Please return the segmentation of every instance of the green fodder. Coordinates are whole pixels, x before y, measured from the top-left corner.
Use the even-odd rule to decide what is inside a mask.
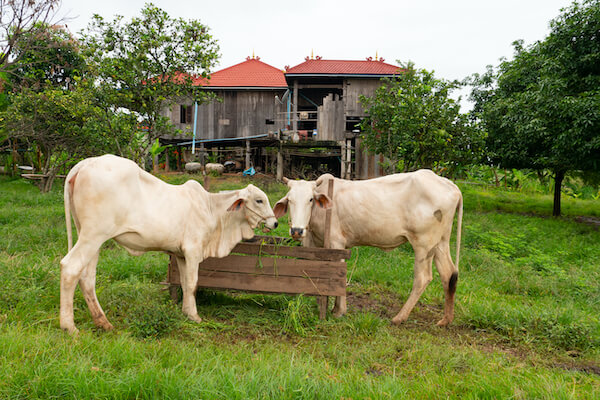
[[[305,296],[300,295],[294,297],[287,302],[287,306],[283,312],[283,317],[282,328],[283,332],[290,334],[295,334],[304,337],[314,324],[315,320],[315,313],[313,307]]]

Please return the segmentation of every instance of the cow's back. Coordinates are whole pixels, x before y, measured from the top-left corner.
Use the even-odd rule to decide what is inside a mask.
[[[339,239],[339,235],[343,236],[344,248],[359,245],[367,245],[385,248],[394,248],[410,239],[439,229],[439,227],[451,224],[461,191],[450,181],[435,174],[427,169],[413,172],[396,174],[368,180],[350,181],[335,178],[333,202],[332,227],[332,240]],[[324,229],[324,210],[314,207],[311,222],[311,229],[317,231],[317,236],[321,237]],[[317,188],[318,193],[327,193],[328,179],[322,179]]]
[[[133,161],[112,155],[105,155],[85,160],[85,164],[81,165],[74,180],[72,191],[72,205],[83,233],[90,232],[103,236],[115,237],[121,234],[125,245],[135,249],[142,250],[140,246],[133,246],[134,241],[148,243],[151,249],[154,242],[161,243],[175,240],[169,232],[170,228],[181,224],[188,209],[185,193],[182,190],[183,186],[169,185],[138,167]]]

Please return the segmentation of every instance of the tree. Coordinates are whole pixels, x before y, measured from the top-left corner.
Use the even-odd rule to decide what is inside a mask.
[[[11,103],[2,115],[1,127],[8,132],[12,138],[23,141],[37,147],[40,153],[40,157],[42,178],[40,188],[43,193],[49,191],[58,172],[63,166],[77,159],[114,151],[116,147],[115,139],[106,127],[101,116],[102,110],[93,104],[88,91],[82,87],[66,91],[61,89],[47,88],[42,91],[35,91],[31,89],[24,89],[16,95],[12,96]]]
[[[13,51],[19,61],[13,64],[11,72],[6,82],[10,89],[8,93],[8,104],[0,115],[2,119],[0,140],[5,136],[9,144],[21,143],[36,152],[41,176],[40,188],[44,193],[50,189],[59,170],[64,166],[87,156],[100,154],[104,152],[119,152],[129,144],[137,124],[133,116],[122,113],[107,112],[98,106],[101,102],[93,85],[94,77],[89,75],[84,59],[80,53],[78,42],[62,27],[46,25],[39,23],[34,31],[24,33],[14,44]]]
[[[488,134],[489,157],[492,162],[508,168],[531,168],[536,170],[551,169],[555,179],[553,215],[558,217],[561,212],[561,193],[562,181],[568,171],[587,171],[598,172],[600,165],[600,41],[598,37],[600,30],[600,4],[596,1],[586,0],[581,3],[574,3],[551,22],[551,32],[547,38],[526,48],[521,41],[514,42],[515,54],[513,60],[501,62],[496,71],[489,66],[487,73],[473,77],[474,88],[471,97],[475,102],[475,112],[479,115]]]
[[[34,32],[38,30],[40,23],[43,25],[51,25],[60,5],[61,0],[0,0],[0,72],[9,72],[14,64],[22,62],[19,57],[14,51],[15,46],[19,41],[21,49],[28,48],[36,48],[40,43],[28,43],[23,40],[24,36],[30,37],[35,37]]]
[[[53,26],[37,22],[33,31],[23,33],[16,41],[13,47],[13,53],[18,62],[13,64],[8,80],[12,90],[17,91],[24,87],[40,90],[49,86],[56,88],[70,89],[87,71],[87,66],[84,58],[80,51],[78,41],[62,26]]]
[[[126,24],[119,15],[111,22],[106,22],[100,15],[95,15],[83,38],[89,63],[95,68],[99,77],[100,90],[104,92],[105,100],[117,107],[123,107],[136,114],[147,129],[146,153],[156,138],[171,131],[172,127],[167,117],[161,116],[161,111],[169,105],[175,98],[192,95],[200,103],[207,98],[206,94],[198,90],[194,84],[199,76],[206,77],[218,58],[218,47],[216,42],[208,32],[208,28],[196,20],[173,19],[164,11],[149,3],[141,10],[141,18],[134,18]]]
[[[361,96],[360,100],[365,108],[367,116],[361,123],[362,137],[366,146],[370,151],[385,155],[389,161],[388,172],[395,172],[399,166],[405,171],[420,168],[430,168],[444,164],[451,169],[461,165],[479,161],[483,143],[481,133],[465,114],[461,114],[458,102],[449,97],[450,93],[459,86],[459,82],[451,82],[435,78],[434,73],[421,69],[416,69],[412,63],[408,63],[397,77],[383,80],[383,84],[375,92],[373,97]]]

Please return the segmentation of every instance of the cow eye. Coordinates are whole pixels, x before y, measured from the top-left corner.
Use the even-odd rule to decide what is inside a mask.
[[[261,204],[263,203],[263,200],[261,199],[259,199],[255,201],[258,203]]]

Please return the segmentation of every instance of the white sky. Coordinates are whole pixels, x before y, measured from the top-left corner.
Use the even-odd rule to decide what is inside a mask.
[[[398,61],[413,61],[417,67],[435,71],[435,77],[451,80],[464,78],[476,72],[483,73],[487,64],[497,66],[499,58],[512,56],[512,41],[522,38],[526,44],[543,39],[549,32],[549,21],[560,14],[560,9],[571,4],[571,0],[399,0],[392,1],[374,0],[365,1],[349,0],[340,1],[308,0],[291,2],[267,0],[215,0],[211,1],[155,0],[154,4],[164,10],[172,17],[199,20],[210,28],[213,35],[219,42],[221,57],[217,70],[242,62],[254,52],[264,62],[278,68],[297,65],[313,52],[325,59],[362,59],[377,54],[393,65]],[[71,18],[66,24],[74,34],[85,27],[96,12],[111,21],[116,14],[128,18],[137,16],[146,2],[135,0],[64,0],[59,14]]]

